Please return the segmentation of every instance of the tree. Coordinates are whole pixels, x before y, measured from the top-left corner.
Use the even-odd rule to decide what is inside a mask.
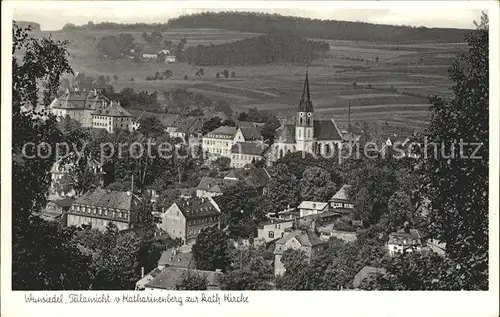
[[[226,69],[224,69],[222,73],[225,78],[228,78],[229,76],[229,71]]]
[[[216,78],[219,79],[220,78],[220,74],[218,71],[216,74]]]
[[[283,290],[305,290],[309,289],[307,279],[308,281],[308,265],[304,251],[297,249],[287,249],[282,256],[281,261],[286,269],[285,273],[276,280],[276,285],[278,289]]]
[[[101,55],[105,55],[109,58],[113,59],[117,59],[121,57],[121,50],[120,46],[119,41],[116,35],[105,35],[100,39],[96,46],[97,49]]]
[[[44,142],[55,148],[56,143],[65,141],[53,117],[49,116],[46,106],[52,101],[56,94],[63,74],[73,74],[67,59],[67,42],[61,42],[48,38],[31,38],[28,29],[22,30],[15,23],[13,27],[12,90],[12,261],[12,288],[16,290],[84,290],[89,288],[89,282],[92,278],[88,269],[90,259],[79,250],[71,241],[74,229],[61,229],[58,225],[41,220],[35,214],[39,213],[46,204],[48,191],[50,184],[50,171],[55,161],[55,154],[50,152],[46,159],[36,155],[29,160],[23,153],[23,147],[28,141],[38,145]],[[24,52],[22,60],[15,54],[20,50]],[[43,98],[43,103],[39,103],[39,93]],[[39,120],[40,116],[46,116],[47,120]],[[35,154],[28,149],[26,155]]]
[[[222,120],[220,117],[211,117],[211,118],[207,120],[203,123],[202,130],[202,134],[205,135],[210,132],[216,129],[221,126]]]
[[[452,159],[440,154],[441,149],[431,148],[425,159],[423,158],[422,180],[425,185],[421,195],[430,199],[429,230],[446,243],[447,256],[457,263],[460,282],[467,289],[488,289],[488,186],[489,128],[488,124],[489,106],[489,50],[488,17],[484,13],[476,31],[467,38],[469,50],[458,57],[450,70],[450,76],[454,82],[454,99],[449,103],[439,98],[433,98],[431,108],[432,114],[430,126],[425,133],[429,143],[434,142],[445,148],[448,155],[452,146],[461,142],[481,144],[479,147],[467,145],[459,151],[455,149],[456,157]],[[475,159],[470,157],[475,150]]]
[[[165,128],[161,121],[156,117],[152,116],[147,116],[140,119],[139,122],[138,132],[146,136],[147,137],[154,137],[164,135]]]
[[[300,184],[300,192],[301,200],[310,201],[328,201],[337,189],[335,185],[331,180],[330,173],[326,170],[321,167],[312,166],[305,168]]]
[[[218,170],[228,170],[230,165],[231,160],[227,157],[219,157],[213,162],[214,166],[216,166]]]
[[[188,272],[189,273],[183,273],[181,281],[178,282],[175,287],[176,290],[207,290],[208,282],[207,277],[200,274]]]
[[[217,269],[224,271],[227,269],[230,263],[228,252],[228,236],[222,231],[214,227],[210,227],[202,230],[198,236],[195,243],[192,248],[193,255],[197,269],[213,271]]]
[[[171,78],[173,74],[171,70],[169,69],[165,70],[163,73],[163,77],[167,79],[170,79]]]
[[[235,73],[233,70],[231,73],[231,77],[234,78],[235,77]]]
[[[268,184],[268,189],[265,196],[266,200],[273,202],[274,211],[277,212],[281,211],[289,207],[294,207],[298,205],[299,201],[299,194],[298,190],[299,186],[299,181],[289,170],[287,166],[283,164],[277,164],[272,171],[272,176]]]
[[[274,276],[272,266],[269,266],[261,256],[255,256],[257,257],[252,257],[244,263],[243,267],[229,272],[221,278],[221,288],[224,290],[267,290],[271,289],[271,282]]]

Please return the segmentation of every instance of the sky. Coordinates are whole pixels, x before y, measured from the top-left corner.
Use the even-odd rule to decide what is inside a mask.
[[[404,2],[393,1],[383,2],[358,2],[354,3],[317,1],[304,2],[300,1],[189,1],[180,2],[174,1],[137,1],[110,2],[106,1],[95,1],[51,2],[47,1],[25,2],[10,2],[13,7],[13,19],[36,22],[41,25],[42,30],[49,31],[61,29],[64,24],[71,23],[78,25],[85,24],[89,21],[96,23],[102,22],[133,23],[143,22],[150,23],[165,23],[170,19],[180,15],[210,11],[214,12],[223,11],[249,11],[281,14],[311,18],[352,21],[360,21],[381,24],[404,25],[434,27],[467,28],[474,28],[473,21],[479,19],[482,12],[468,2]]]

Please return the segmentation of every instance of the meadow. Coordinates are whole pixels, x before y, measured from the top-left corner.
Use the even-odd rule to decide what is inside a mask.
[[[436,95],[452,99],[452,83],[448,76],[448,69],[456,55],[467,48],[465,43],[400,44],[326,40],[330,45],[330,50],[308,66],[313,103],[318,117],[324,119],[333,118],[341,127],[347,124],[349,102],[351,106],[351,121],[374,121],[390,125],[410,132],[424,127],[428,121],[429,113],[428,95]],[[161,97],[164,90],[180,88],[203,93],[217,99],[228,101],[237,112],[254,107],[273,110],[277,115],[294,115],[302,90],[306,65],[280,65],[204,67],[204,76],[196,78],[195,73],[200,67],[186,63],[162,64],[151,62],[136,63],[126,58],[116,61],[100,59],[95,48],[96,39],[105,34],[122,33],[118,30],[108,31],[80,31],[70,34],[60,31],[51,33],[54,38],[70,40],[70,61],[74,70],[95,77],[101,75],[118,76],[118,80],[112,84],[117,91],[129,86],[137,90],[158,91]],[[183,38],[187,40],[187,45],[203,45],[223,43],[259,35],[252,33],[207,29],[173,29],[163,33],[163,39],[176,42]],[[159,81],[145,81],[146,76],[153,76],[157,70],[161,72],[169,68],[174,73],[171,79]],[[235,78],[216,78],[216,74],[225,68],[236,73]],[[141,32],[122,31],[134,34],[136,41],[141,41]]]

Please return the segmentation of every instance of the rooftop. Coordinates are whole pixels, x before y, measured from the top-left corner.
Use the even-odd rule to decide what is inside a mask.
[[[194,268],[194,262],[193,258],[192,253],[186,252],[182,252],[177,249],[168,249],[170,250],[163,251],[159,260],[158,261],[158,266],[169,266],[187,268]]]
[[[236,154],[242,154],[249,155],[260,156],[267,150],[268,146],[268,145],[265,144],[260,142],[239,142],[235,144],[234,144],[231,149],[231,153]]]
[[[262,229],[264,226],[271,225],[287,223],[293,224],[293,220],[268,220],[266,221],[260,222],[257,227]]]
[[[296,238],[302,246],[304,246],[313,247],[318,245],[322,245],[323,243],[318,236],[314,233],[309,231],[305,232],[301,230],[296,230],[292,232],[279,239],[276,243],[277,244],[284,244],[289,240],[293,238]]]
[[[323,202],[305,201],[303,201],[298,207],[298,209],[307,209],[322,210],[326,208],[328,204],[329,203]]]
[[[131,114],[121,106],[118,102],[112,101],[110,106],[106,108],[96,110],[92,115],[108,116],[113,117],[131,117]]]
[[[349,185],[343,185],[332,197],[330,200],[338,200],[347,201],[349,200],[348,195],[348,190],[353,186]]]
[[[99,188],[97,189],[86,193],[75,201],[74,200],[74,204],[78,204],[85,205],[103,207],[116,209],[129,210],[127,211],[139,209],[140,204],[140,199],[135,195],[131,193],[123,191],[117,191]]]
[[[206,136],[213,138],[214,138],[220,135],[229,136],[233,137],[237,130],[237,128],[235,127],[225,126],[221,126],[216,129],[212,131],[208,132]]]
[[[208,198],[191,197],[186,199],[179,199],[174,202],[178,207],[187,219],[191,219],[211,216],[220,214],[220,212],[216,206],[212,199]]]
[[[314,136],[316,140],[337,140],[341,141],[342,140],[342,136],[335,123],[332,118],[332,120],[314,120]]]
[[[184,277],[188,274],[197,274],[206,277],[208,282],[208,289],[220,289],[220,285],[219,280],[223,274],[221,272],[207,271],[191,269],[176,267],[167,267],[162,271],[153,279],[148,283],[145,286],[149,288],[153,288],[171,290],[175,290],[177,284],[181,282]]]

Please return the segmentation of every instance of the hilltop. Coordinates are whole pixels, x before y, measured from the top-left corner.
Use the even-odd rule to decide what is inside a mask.
[[[308,38],[313,38],[337,40],[370,41],[393,43],[438,42],[453,43],[464,42],[464,37],[472,30],[447,28],[435,28],[404,26],[387,25],[359,22],[355,22],[332,20],[322,20],[273,14],[246,12],[206,12],[197,14],[185,15],[171,19],[166,23],[160,23],[148,24],[144,23],[124,24],[108,22],[79,26],[79,28],[102,30],[113,30],[142,31],[150,29],[154,29],[164,32],[170,29],[186,29],[199,28],[216,29],[249,33],[272,34],[286,32],[290,32],[297,36]]]
[[[39,23],[34,22],[30,21],[12,21],[15,22],[19,27],[24,28],[28,28],[28,26],[31,26],[32,31],[38,32],[41,31],[41,27]]]

